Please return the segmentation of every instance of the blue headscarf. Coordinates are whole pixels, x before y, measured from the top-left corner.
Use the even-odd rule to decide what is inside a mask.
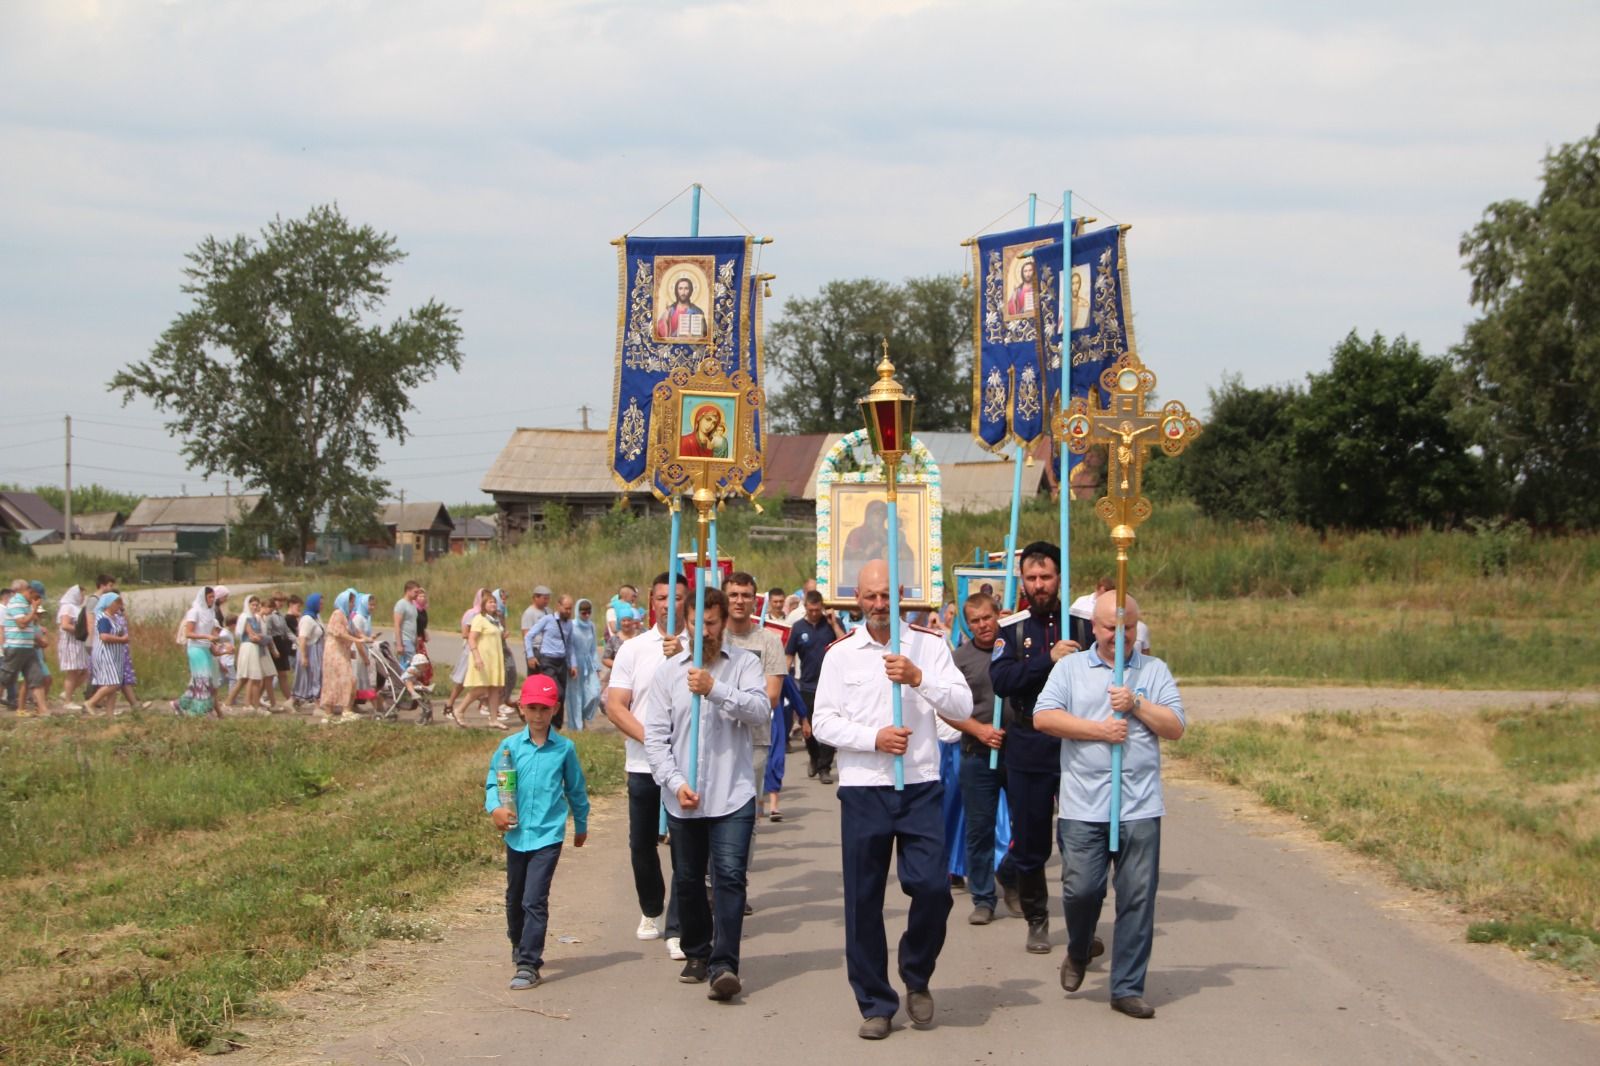
[[[121,598],[120,593],[112,591],[100,596],[96,603],[95,609],[97,614],[103,614],[110,605]]]
[[[364,619],[370,621],[371,616],[370,603],[372,597],[368,594],[360,593],[355,593],[355,603],[358,614]]]
[[[323,598],[321,593],[311,593],[306,598],[304,602],[305,612],[313,618],[319,617]]]
[[[504,621],[506,614],[505,599],[503,589],[497,588],[493,592],[493,597],[496,603],[498,616]]]
[[[334,609],[343,613],[348,621],[353,618],[351,602],[357,595],[356,590],[351,587],[338,594],[334,601]]]

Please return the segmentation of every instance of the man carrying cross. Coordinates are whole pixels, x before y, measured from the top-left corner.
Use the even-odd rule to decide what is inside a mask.
[[[1033,712],[1033,723],[1040,732],[1060,739],[1060,817],[1056,827],[1063,864],[1063,905],[1069,941],[1059,974],[1064,991],[1076,992],[1084,979],[1105,894],[1109,864],[1115,867],[1116,915],[1111,963],[1111,1008],[1128,1016],[1147,1020],[1156,1013],[1143,997],[1154,928],[1163,804],[1159,741],[1180,739],[1187,725],[1180,693],[1165,662],[1137,651],[1138,603],[1126,596],[1123,626],[1127,652],[1124,685],[1113,684],[1117,622],[1116,592],[1105,593],[1096,600],[1093,647],[1062,659],[1051,672]],[[1110,851],[1111,791],[1120,785],[1123,794],[1118,851]],[[1113,781],[1111,751],[1117,744],[1124,748],[1121,781]]]

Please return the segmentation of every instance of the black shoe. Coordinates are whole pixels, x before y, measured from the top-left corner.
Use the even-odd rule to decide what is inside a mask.
[[[967,887],[966,877],[956,874],[950,874],[949,879],[951,892],[967,892]]]
[[[926,989],[908,990],[906,998],[906,1009],[913,1026],[919,1029],[924,1029],[932,1027],[935,1011],[935,1004],[930,992]]]
[[[743,913],[746,917],[754,914],[753,907],[747,900],[743,906]]]
[[[704,983],[707,979],[707,960],[702,958],[688,958],[678,978],[681,983]]]
[[[1037,954],[1049,954],[1051,950],[1049,938],[1049,924],[1047,920],[1029,923],[1025,947],[1027,952]]]
[[[832,785],[836,782],[831,768],[819,770],[818,777],[822,784],[827,785]]]
[[[1010,916],[1014,918],[1021,918],[1025,916],[1021,906],[1019,888],[1014,884],[1000,882],[1004,904]]]
[[[1074,960],[1070,955],[1064,955],[1059,972],[1060,983],[1063,990],[1069,993],[1075,992],[1081,987],[1088,965],[1087,961]]]
[[[818,770],[815,764],[810,764],[807,769],[808,777],[814,778],[818,776]]]
[[[708,994],[709,999],[720,1001],[730,1000],[742,990],[742,984],[737,974],[731,970],[725,970],[719,972],[715,977],[711,979]]]
[[[1129,996],[1127,997],[1113,998],[1110,1002],[1111,1009],[1137,1019],[1149,1019],[1154,1017],[1156,1012],[1141,996]]]

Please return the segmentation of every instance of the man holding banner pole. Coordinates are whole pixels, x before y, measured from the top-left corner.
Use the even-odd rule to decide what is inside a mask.
[[[1051,854],[1060,772],[1060,741],[1039,731],[1033,722],[1034,704],[1057,662],[1080,650],[1077,644],[1066,638],[1065,619],[1060,598],[1060,557],[1057,545],[1039,540],[1023,548],[1020,567],[1027,610],[1002,621],[1004,627],[989,671],[995,694],[1009,700],[1008,726],[1002,754],[1006,765],[1006,790],[1012,830],[1011,858],[1024,917],[1028,926],[1025,947],[1029,953],[1049,954],[1049,892],[1044,868]]]
[[[837,748],[845,910],[847,974],[864,1021],[857,1033],[865,1040],[888,1037],[901,999],[890,982],[883,905],[890,863],[897,851],[900,888],[910,899],[907,928],[899,943],[898,972],[906,985],[906,1011],[914,1027],[931,1027],[935,1005],[928,986],[944,941],[952,903],[945,859],[937,718],[961,721],[973,714],[972,694],[941,635],[909,625],[903,633],[901,654],[890,654],[890,599],[887,561],[879,559],[861,567],[856,601],[864,623],[829,648],[821,668],[812,727],[816,738]],[[903,726],[893,726],[889,689],[895,684],[903,686]],[[895,788],[895,757],[904,758],[904,789]]]
[[[681,958],[677,898],[669,898],[658,855],[661,813],[661,792],[653,777],[644,745],[647,724],[654,713],[667,713],[653,702],[650,683],[661,666],[688,646],[683,620],[688,582],[681,571],[660,573],[651,587],[650,602],[657,624],[623,644],[615,657],[606,704],[607,717],[625,737],[630,856],[641,918],[636,934],[641,941],[666,937],[668,956]]]

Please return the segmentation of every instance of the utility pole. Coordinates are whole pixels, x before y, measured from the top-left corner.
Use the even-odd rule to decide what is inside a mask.
[[[589,422],[589,415],[591,408],[586,404],[579,407],[582,429],[587,432],[590,429]]]
[[[403,529],[405,518],[405,491],[402,487],[399,493],[399,512],[397,516],[395,540],[395,546],[396,558],[404,560],[404,555],[400,547],[400,538],[404,534]]]
[[[231,552],[231,527],[233,516],[231,501],[231,479],[225,479],[225,509],[224,516],[225,552]]]
[[[64,538],[67,554],[70,554],[73,533],[72,508],[72,420],[70,415],[65,415],[65,463],[64,486],[65,521]]]

